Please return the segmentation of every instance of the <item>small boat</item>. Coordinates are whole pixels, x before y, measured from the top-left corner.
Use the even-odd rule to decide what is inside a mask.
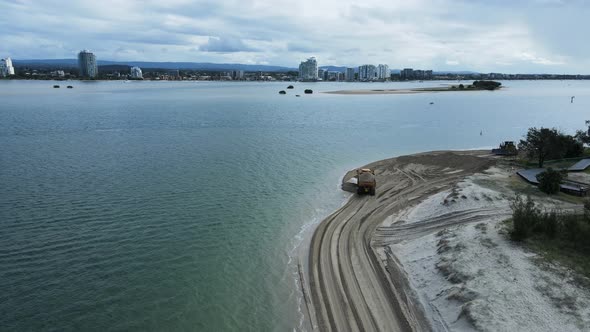
[[[296,97],[300,97],[299,93],[298,95],[297,93]]]
[[[69,85],[66,87],[69,89],[73,89],[73,86]]]
[[[292,89],[295,87],[292,85],[290,85],[286,88],[288,89]]]
[[[430,102],[430,105],[433,105],[434,103],[435,102]]]
[[[53,88],[60,88],[60,85],[53,85]]]
[[[280,93],[279,94],[283,95],[286,94],[286,91],[282,90],[278,92]]]
[[[309,89],[304,90],[304,93],[307,94],[312,94],[313,92],[313,90]]]

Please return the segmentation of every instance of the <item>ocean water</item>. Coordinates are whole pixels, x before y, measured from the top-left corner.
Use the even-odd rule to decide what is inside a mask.
[[[501,91],[356,96],[322,94],[317,92],[351,88],[395,88],[449,84],[445,82],[365,84],[355,83],[296,83],[286,96],[277,94],[290,83],[140,82],[60,82],[62,89],[52,89],[54,82],[0,81],[0,331],[46,330],[172,330],[229,331],[296,330],[304,327],[300,291],[296,282],[298,261],[305,263],[305,239],[320,220],[342,204],[348,196],[337,188],[344,171],[378,159],[422,151],[492,147],[504,140],[519,140],[531,126],[551,126],[570,133],[583,128],[590,106],[590,81],[506,81]],[[314,95],[303,95],[304,88],[313,88]]]

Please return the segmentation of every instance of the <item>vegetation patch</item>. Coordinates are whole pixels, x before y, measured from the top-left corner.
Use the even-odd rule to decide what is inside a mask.
[[[590,275],[590,261],[587,257],[590,253],[590,201],[585,201],[583,214],[566,213],[558,210],[541,210],[529,196],[526,200],[517,195],[511,203],[513,214],[512,218],[505,223],[509,228],[509,234],[512,240],[518,241],[523,243],[535,251],[541,253],[544,258],[552,262],[559,262],[586,277],[580,279],[586,286],[590,286],[588,279]]]

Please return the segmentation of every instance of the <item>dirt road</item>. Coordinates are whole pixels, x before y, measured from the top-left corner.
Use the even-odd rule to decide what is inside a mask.
[[[322,331],[426,331],[431,329],[420,306],[416,304],[412,291],[408,286],[405,272],[399,269],[399,265],[379,259],[375,248],[382,245],[382,239],[374,237],[376,228],[389,216],[403,209],[415,205],[432,194],[448,189],[462,178],[490,167],[495,161],[484,156],[485,152],[479,151],[461,152],[435,152],[395,158],[372,163],[366,166],[375,169],[378,184],[376,196],[353,196],[347,204],[324,220],[315,231],[310,245],[308,282],[309,290],[308,305],[313,328]],[[353,176],[352,170],[343,178],[344,183]]]

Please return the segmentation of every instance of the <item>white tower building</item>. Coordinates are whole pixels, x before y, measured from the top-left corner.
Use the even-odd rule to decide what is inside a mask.
[[[0,76],[4,77],[14,75],[15,71],[10,57],[6,57],[8,58],[2,59],[0,61]]]
[[[142,70],[138,67],[134,66],[136,67],[132,67],[130,71],[131,77],[133,79],[143,79],[142,72]]]
[[[377,76],[379,80],[389,80],[390,78],[390,72],[389,68],[387,64],[379,64],[377,68]]]
[[[317,61],[315,57],[311,57],[305,61],[300,63],[299,70],[299,78],[304,81],[316,81],[318,78],[318,66]]]

